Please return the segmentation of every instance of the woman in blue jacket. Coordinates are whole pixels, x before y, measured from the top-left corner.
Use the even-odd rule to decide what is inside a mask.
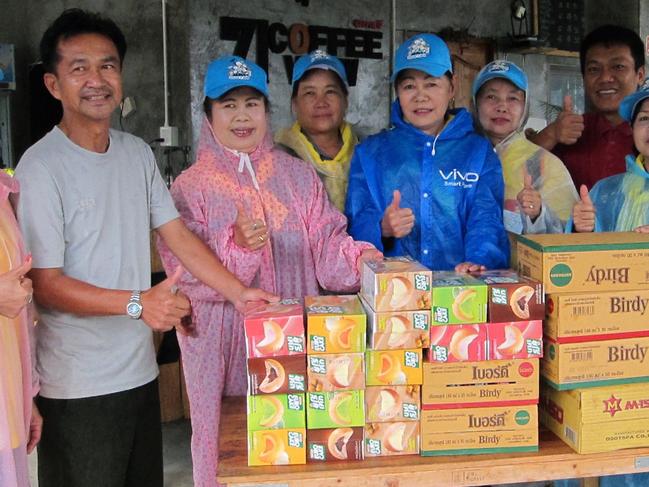
[[[422,34],[410,38],[397,49],[393,78],[398,99],[392,105],[391,128],[368,138],[356,147],[351,163],[349,185],[345,211],[349,220],[349,232],[354,238],[371,242],[387,256],[409,255],[432,269],[464,272],[488,268],[508,267],[509,246],[502,220],[504,186],[501,165],[488,140],[474,132],[470,114],[464,108],[448,110],[454,95],[454,81],[450,54],[447,45],[438,37],[431,34]]]

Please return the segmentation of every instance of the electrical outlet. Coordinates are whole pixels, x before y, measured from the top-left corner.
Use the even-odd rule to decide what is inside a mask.
[[[179,147],[179,132],[178,127],[168,126],[161,126],[160,129],[160,138],[162,140],[160,145],[164,147]]]
[[[136,110],[136,104],[134,98],[130,96],[128,96],[123,100],[122,111],[121,109],[121,114],[123,118],[126,118],[133,114]]]

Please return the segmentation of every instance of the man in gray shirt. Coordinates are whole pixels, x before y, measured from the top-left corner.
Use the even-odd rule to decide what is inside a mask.
[[[38,454],[40,487],[131,486],[162,486],[162,456],[156,364],[151,331],[176,328],[187,333],[180,320],[190,313],[190,303],[174,286],[183,272],[182,267],[160,284],[150,287],[150,230],[154,228],[188,271],[242,309],[247,301],[274,298],[261,290],[245,288],[182,223],[160,175],[151,149],[139,138],[110,129],[110,117],[122,99],[121,74],[126,45],[122,32],[111,20],[73,8],[64,12],[46,31],[41,41],[41,56],[45,68],[44,83],[52,95],[63,103],[63,117],[58,125],[24,154],[15,173],[22,187],[17,207],[25,242],[33,256],[34,294],[41,316],[37,329],[37,365],[42,382],[38,404],[44,418],[44,428]]]

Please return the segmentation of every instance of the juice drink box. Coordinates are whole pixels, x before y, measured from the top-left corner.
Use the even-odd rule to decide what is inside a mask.
[[[423,410],[421,422],[421,456],[456,455],[513,452],[529,452],[538,450],[538,414],[536,405],[474,408],[456,409]]]
[[[395,385],[393,386],[370,386],[365,389],[365,407],[366,423],[404,421],[418,421],[420,417],[421,402],[420,399],[420,385]]]
[[[402,311],[392,311],[378,312],[374,311],[361,294],[361,301],[367,314],[367,338],[368,348],[375,350],[381,350],[415,348],[424,348],[429,346],[431,315],[430,310]]]
[[[305,303],[307,318],[307,354],[330,353],[344,353],[361,352],[365,351],[366,335],[366,316],[358,297],[354,295],[343,296],[333,295],[305,297]]]
[[[503,323],[490,323],[486,325],[489,343],[489,360],[497,360],[519,358],[540,358],[543,354],[543,346],[542,342],[543,330],[541,319],[532,321],[523,321]]]
[[[539,395],[539,359],[515,359],[483,362],[434,363],[424,362],[422,393],[422,409],[452,409],[537,404]]]
[[[361,274],[361,293],[374,311],[426,310],[430,308],[431,271],[421,264],[407,257],[389,257],[380,262],[374,261],[367,261],[363,263]]]
[[[369,423],[365,425],[365,457],[371,457],[419,454],[420,436],[419,422],[400,421],[392,422]]]
[[[250,306],[245,315],[244,320],[247,354],[249,358],[285,355],[302,354],[306,353],[303,308],[301,300],[297,299],[285,299],[275,303],[266,303]]]
[[[448,271],[433,272],[432,289],[432,325],[465,324],[484,323],[487,319],[487,285],[467,274],[460,274]]]
[[[518,236],[517,253],[517,272],[543,282],[546,293],[617,291],[639,289],[646,289],[649,285],[649,235],[633,232],[618,232],[602,233],[587,233],[531,235]]]
[[[649,447],[649,396],[646,384],[641,383],[562,391],[557,391],[546,385],[542,386],[539,407],[539,421],[579,453],[598,453],[626,448]]]
[[[332,429],[309,429],[307,432],[307,459],[309,463],[330,462],[336,462],[363,459],[363,441],[364,427],[343,427]]]
[[[248,432],[248,466],[274,465],[285,465],[306,464],[306,430],[303,428],[295,428],[293,429],[281,429],[252,431]]]
[[[422,381],[422,349],[410,349],[408,350],[370,350],[366,352],[366,385],[370,386],[375,385],[402,385],[407,384],[420,385]]]
[[[307,366],[308,388],[308,392],[316,392],[342,390],[365,389],[365,381],[364,353],[360,352],[359,353],[341,354],[325,354],[311,355],[307,357]]]
[[[565,343],[645,336],[649,336],[649,314],[648,310],[649,300],[649,289],[644,290],[556,294],[547,295],[547,310],[548,314],[545,324],[545,334],[556,342]]]
[[[249,358],[247,362],[248,366],[248,394],[252,395],[263,394],[283,394],[293,392],[306,392],[307,383],[306,362],[306,355],[290,355],[283,356],[260,358]]]
[[[487,314],[489,322],[501,322],[539,320],[545,319],[545,296],[543,286],[540,282],[520,275],[511,269],[489,270],[471,275],[488,286],[487,295]]]
[[[558,390],[562,390],[649,381],[649,358],[647,354],[649,347],[649,337],[634,338],[575,343],[558,343],[546,340],[546,352],[541,362],[541,374],[546,382]]]
[[[247,396],[247,427],[248,431],[276,429],[306,428],[305,401],[305,393],[292,393],[290,394],[264,395]]]
[[[487,327],[483,324],[476,324],[474,325],[463,325],[433,326],[431,329],[431,344],[428,353],[428,360],[432,362],[438,362],[445,363],[465,361],[483,361],[489,359],[488,352],[488,346]]]
[[[348,427],[357,427],[365,425],[364,404],[364,390],[353,390],[351,391],[319,392],[311,392],[307,393],[306,402],[306,407],[307,425],[309,429],[314,429]]]

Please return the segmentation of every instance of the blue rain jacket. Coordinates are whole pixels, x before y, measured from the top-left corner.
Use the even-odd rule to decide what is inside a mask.
[[[474,131],[470,114],[463,108],[451,111],[452,117],[437,137],[425,133],[403,120],[401,108],[397,99],[392,105],[391,128],[368,138],[356,147],[351,164],[345,212],[349,220],[349,233],[356,239],[371,242],[387,256],[409,255],[433,270],[449,270],[459,263],[467,261],[484,265],[489,268],[508,268],[509,244],[502,221],[504,188],[501,164],[489,141]],[[400,239],[382,238],[380,224],[386,208],[392,201],[395,189],[401,191],[401,207],[412,208],[416,223],[410,234]]]

